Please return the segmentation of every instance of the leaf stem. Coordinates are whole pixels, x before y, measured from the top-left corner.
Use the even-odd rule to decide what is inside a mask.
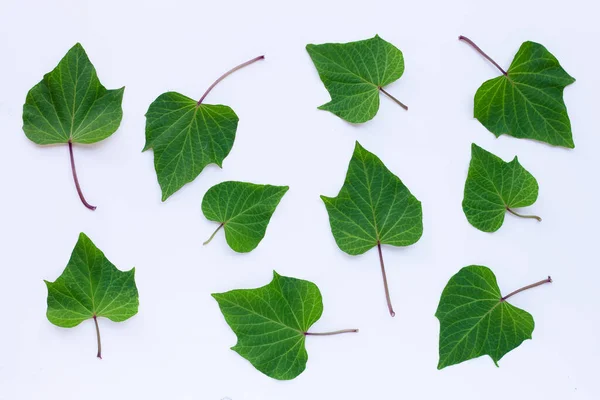
[[[97,336],[97,344],[98,348],[97,357],[101,359],[102,359],[101,350],[101,340],[98,322],[97,320],[97,316],[95,314],[93,317],[95,325]]]
[[[382,92],[395,102],[404,109],[408,111],[408,107],[393,96],[386,91],[381,87],[379,87],[379,90]]]
[[[224,223],[221,223],[209,238],[209,239],[204,242],[203,245],[207,245],[213,239],[217,233],[224,225]]]
[[[534,215],[523,215],[518,213],[507,207],[507,211],[516,216],[522,218],[535,219],[540,222],[542,221],[542,218],[538,216]]]
[[[263,55],[261,55],[243,63],[235,67],[224,74],[215,81],[206,91],[197,103],[198,106],[202,103],[205,98],[216,85],[228,76],[233,73],[240,69],[253,63],[260,60],[264,59],[266,57]]]
[[[505,301],[510,297],[520,292],[539,286],[548,283],[552,283],[552,279],[549,275],[548,278],[532,284],[526,286],[512,292],[505,296],[500,299],[501,302]]]
[[[377,244],[379,256],[384,286],[386,298],[387,303],[390,315],[393,317],[395,316],[395,313],[392,306],[391,301],[386,274],[385,269],[381,246],[379,240]]]
[[[78,194],[83,205],[92,211],[96,209],[96,207],[89,204],[86,200],[81,189],[78,179],[75,165],[72,145],[72,141],[70,139],[68,142],[70,156],[70,160],[72,172],[73,177]]]
[[[315,336],[328,336],[341,334],[348,333],[358,333],[360,329],[342,329],[344,330],[340,330],[328,332],[320,332],[316,333],[312,332],[305,332],[304,335],[306,336],[310,335]]]
[[[476,45],[473,41],[466,37],[461,35],[458,39],[466,42],[470,45],[484,57],[494,65],[506,76],[508,76],[507,72],[497,63],[490,57],[484,52],[482,51],[480,47]]]

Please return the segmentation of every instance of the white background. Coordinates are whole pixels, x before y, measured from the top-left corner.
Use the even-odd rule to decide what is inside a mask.
[[[2,0],[0,4],[0,182],[0,399],[215,399],[249,400],[362,399],[598,399],[599,270],[598,265],[598,95],[600,91],[598,6],[593,1],[349,1],[304,0],[299,2],[223,1],[44,1]],[[237,341],[209,293],[261,286],[269,282],[273,271],[315,282],[324,294],[324,314],[313,331],[360,327],[360,334],[309,338],[307,370],[294,381],[279,382],[261,374],[229,348]],[[574,151],[506,136],[497,139],[472,117],[474,93],[480,84],[500,73],[457,37],[466,34],[506,68],[523,40],[542,42],[578,81],[564,91],[577,147]],[[342,185],[355,140],[379,156],[424,204],[424,236],[414,247],[384,249],[396,319],[387,314],[376,249],[356,258],[343,253],[334,242],[320,194],[335,196]],[[67,146],[39,147],[22,133],[22,107],[26,94],[78,40],[83,44],[106,88],[126,86],[121,127],[111,138],[92,146],[75,146],[75,156],[84,192],[97,211],[91,213],[81,205],[72,182]],[[491,266],[504,293],[552,275],[554,283],[514,296],[513,304],[532,313],[536,323],[533,338],[505,356],[497,369],[488,356],[437,371],[439,321],[433,316],[443,287],[453,274],[470,263]],[[151,151],[143,153],[146,108],[160,94],[171,89],[197,99],[222,72],[262,53],[267,59],[241,70],[218,85],[205,102],[230,105],[240,118],[235,144],[222,169],[211,164],[198,178],[161,204]],[[55,280],[65,267],[79,232],[85,232],[118,268],[135,268],[140,297],[140,314],[121,324],[100,320],[105,358],[98,361],[92,320],[72,329],[57,328],[45,319],[47,293],[42,279]],[[304,48],[307,43],[345,42],[369,38],[377,33],[404,51],[406,74],[387,89],[410,107],[408,113],[383,96],[377,117],[357,127],[316,108],[330,99]],[[503,228],[491,235],[470,227],[460,207],[472,141],[509,161],[515,154],[540,183],[539,200],[526,211],[543,216],[543,223],[507,216]],[[237,255],[226,245],[222,231],[208,247],[201,244],[217,226],[203,217],[200,206],[205,190],[226,179],[290,186],[256,251]]]

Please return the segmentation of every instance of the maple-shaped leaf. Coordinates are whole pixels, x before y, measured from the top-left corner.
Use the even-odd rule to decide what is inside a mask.
[[[281,186],[263,185],[243,182],[227,181],[216,185],[210,188],[205,195],[202,202],[202,211],[207,219],[221,223],[204,245],[208,244],[220,229],[224,227],[227,244],[236,252],[249,252],[256,248],[265,235],[268,224],[276,208],[284,194],[288,191],[289,186]]]
[[[92,210],[96,208],[88,203],[85,199],[78,181],[73,154],[73,144],[92,144],[105,139],[113,134],[119,127],[122,117],[122,110],[121,106],[124,89],[108,90],[100,83],[95,69],[82,46],[78,42],[68,52],[55,68],[44,76],[42,80],[28,92],[23,109],[23,130],[29,139],[38,145],[68,144],[73,178],[81,201],[88,208]]]
[[[550,277],[502,296],[493,272],[487,267],[474,265],[463,268],[449,280],[441,296],[436,315],[440,322],[439,353],[439,369],[488,354],[497,366],[498,361],[506,354],[517,347],[526,339],[530,339],[534,328],[534,318],[527,312],[511,305],[505,300],[517,293],[552,281]]]
[[[472,143],[472,155],[464,191],[463,210],[469,222],[476,228],[485,232],[495,232],[502,226],[506,212],[522,218],[532,218],[541,221],[541,217],[530,215],[522,215],[512,209],[533,205],[538,196],[538,184],[535,178],[521,166],[516,156],[511,162],[505,162],[500,158]]]
[[[274,270],[272,281],[265,286],[254,289],[241,289],[211,295],[216,299],[227,323],[237,336],[237,343],[232,349],[252,363],[255,368],[270,377],[281,380],[290,380],[301,374],[305,369],[308,357],[305,346],[306,336],[323,336],[354,332],[358,332],[358,328],[322,333],[308,332],[309,328],[320,318],[323,311],[322,297],[318,287],[312,282],[278,275]]]
[[[397,176],[390,172],[380,159],[356,142],[355,148],[343,186],[336,197],[321,196],[326,206],[333,235],[337,244],[341,250],[351,255],[361,255],[376,246],[378,249],[387,302],[390,314],[395,315],[391,303],[384,266],[381,245],[408,246],[418,242],[423,232],[421,204]]]
[[[408,108],[382,88],[401,78],[404,71],[404,59],[401,51],[377,35],[373,38],[349,43],[308,44],[306,48],[318,72],[320,77],[331,97],[331,101],[319,107],[319,109],[326,110],[351,123],[362,123],[372,119],[376,115],[379,108],[379,102],[380,92],[384,93],[404,109]]]
[[[230,70],[215,81],[198,101],[175,92],[167,92],[160,95],[150,106],[146,114],[146,141],[143,151],[153,148],[155,169],[162,194],[162,202],[186,184],[193,181],[208,164],[214,163],[221,167],[223,161],[232,149],[236,134],[238,118],[233,109],[224,105],[211,105],[202,103],[206,96],[220,81],[237,70],[264,58],[264,56],[259,56]]]
[[[491,62],[502,72],[502,76],[486,81],[476,92],[474,103],[474,116],[491,132],[497,137],[505,133],[513,137],[531,139],[569,148],[574,148],[571,126],[563,96],[564,88],[576,81],[561,66],[556,58],[541,44],[528,41],[522,44],[507,72],[502,68],[469,39],[461,35],[460,39],[466,41]]]
[[[89,319],[93,319],[96,327],[98,349],[97,357],[101,358],[101,344],[98,318],[103,317],[115,322],[125,321],[137,313],[139,304],[137,288],[135,282],[135,268],[124,272],[117,269],[83,232],[81,233],[67,265],[62,274],[53,282],[45,281],[48,291],[47,306],[47,317],[50,322],[60,327],[72,328]]]

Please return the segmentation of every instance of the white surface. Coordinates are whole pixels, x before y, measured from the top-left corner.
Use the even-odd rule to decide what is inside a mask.
[[[598,93],[600,89],[597,4],[591,1],[349,1],[304,0],[300,2],[220,1],[44,1],[2,0],[0,8],[0,129],[2,137],[0,219],[1,266],[0,303],[0,399],[222,399],[242,400],[369,399],[598,399],[599,270],[597,265],[598,193]],[[306,371],[292,382],[278,382],[263,375],[229,348],[236,342],[210,293],[265,285],[273,271],[315,282],[324,294],[324,313],[314,331],[360,327],[360,334],[308,339],[309,362]],[[499,74],[495,68],[457,38],[460,33],[470,37],[502,65],[507,67],[523,40],[542,42],[578,81],[564,91],[577,147],[573,151],[506,136],[497,139],[472,117],[473,95],[482,82]],[[414,247],[383,248],[397,317],[387,315],[376,249],[357,257],[346,256],[334,242],[320,194],[336,195],[342,184],[355,139],[380,157],[424,204],[424,236]],[[70,174],[67,146],[39,147],[28,141],[22,131],[21,112],[26,93],[78,40],[84,45],[106,88],[126,86],[122,126],[111,138],[93,146],[74,148],[83,191],[98,211],[90,212],[80,204]],[[207,97],[207,103],[231,105],[240,118],[236,141],[222,171],[214,165],[162,204],[151,152],[142,153],[146,108],[161,93],[171,89],[196,98],[224,71],[263,52],[267,58],[226,79]],[[515,296],[513,304],[532,313],[537,324],[532,339],[507,355],[496,369],[488,356],[436,371],[439,325],[434,315],[441,291],[452,274],[470,263],[491,266],[504,293],[551,275],[556,282]],[[101,320],[105,360],[95,359],[95,334],[92,320],[72,329],[57,328],[47,321],[45,279],[54,280],[63,270],[80,231],[86,232],[120,269],[137,268],[140,314],[122,324]],[[344,42],[372,37],[376,33],[402,49],[406,62],[406,74],[387,89],[411,108],[407,113],[383,96],[377,118],[361,126],[352,126],[317,107],[330,99],[304,48],[307,43]],[[542,223],[508,217],[498,233],[484,234],[469,225],[460,207],[472,141],[509,161],[515,154],[540,182],[540,197],[528,210],[545,218]],[[290,185],[259,247],[250,254],[236,254],[228,248],[221,232],[207,248],[200,245],[217,226],[203,217],[199,206],[207,188],[226,179]]]

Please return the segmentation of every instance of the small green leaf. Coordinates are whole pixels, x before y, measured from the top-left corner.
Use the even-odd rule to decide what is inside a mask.
[[[68,52],[55,69],[45,75],[42,80],[29,91],[23,109],[23,130],[29,139],[38,145],[69,144],[73,173],[79,196],[86,207],[93,209],[84,199],[77,180],[73,158],[72,143],[91,144],[103,140],[112,135],[119,127],[122,117],[122,110],[121,106],[124,89],[108,90],[100,83],[95,69],[82,46],[78,42]]]
[[[506,300],[514,294],[552,281],[551,277],[515,291],[506,296],[502,296],[494,274],[489,268],[482,266],[469,266],[463,268],[449,280],[441,296],[436,315],[440,322],[439,355],[439,369],[488,354],[496,364],[506,354],[517,347],[526,339],[530,339],[534,328],[534,320],[530,314],[509,304]]]
[[[203,244],[208,244],[220,228],[224,228],[227,242],[234,251],[241,252],[249,252],[256,248],[265,235],[268,224],[276,208],[284,194],[288,191],[289,186],[274,186],[232,181],[226,181],[209,188],[202,201],[202,210],[206,218],[212,221],[221,223],[213,235]]]
[[[317,45],[309,44],[306,48],[318,72],[320,77],[331,97],[331,101],[318,108],[329,111],[350,123],[362,123],[372,119],[378,111],[380,91],[386,94],[406,110],[407,107],[389,94],[382,88],[401,78],[404,71],[404,59],[401,51],[377,35],[370,39],[342,44],[338,43],[330,43]]]
[[[387,169],[380,159],[357,143],[350,163],[344,184],[337,196],[333,198],[321,196],[326,206],[333,235],[337,244],[341,250],[351,255],[360,255],[378,245],[388,307],[391,315],[394,315],[389,296],[381,251],[381,243],[396,246],[408,246],[418,242],[423,232],[421,203],[410,192],[400,179]]]
[[[301,374],[305,369],[308,357],[305,345],[306,336],[315,335],[332,335],[359,331],[354,329],[323,333],[308,332],[309,328],[320,318],[323,310],[321,293],[315,284],[308,281],[282,276],[274,272],[273,280],[268,285],[254,289],[235,290],[212,295],[217,301],[227,323],[237,336],[237,343],[232,349],[252,363],[255,368],[270,377],[281,380],[290,380]]]
[[[228,106],[203,104],[203,101],[211,90],[223,79],[239,69],[264,58],[264,56],[259,56],[234,68],[223,75],[212,84],[198,102],[177,92],[167,92],[160,95],[150,106],[146,114],[146,141],[143,151],[153,148],[155,169],[162,194],[162,202],[174,193],[196,178],[208,164],[214,163],[221,167],[224,159],[228,156],[233,146],[239,119],[235,112]]]
[[[48,291],[47,308],[47,317],[50,322],[58,326],[68,328],[75,327],[85,320],[93,318],[96,325],[98,344],[98,357],[101,358],[101,351],[100,336],[97,318],[104,317],[116,322],[125,321],[137,313],[139,304],[137,288],[135,282],[135,268],[125,272],[118,270],[92,242],[85,234],[81,233],[68,263],[63,273],[53,282],[45,281]]]
[[[474,103],[474,116],[491,132],[498,137],[504,133],[514,137],[531,139],[569,148],[574,148],[570,119],[563,98],[564,88],[576,81],[561,66],[558,60],[541,44],[528,41],[522,44],[508,70],[504,71],[498,64],[486,55],[467,38],[461,37],[497,66],[503,75],[485,82],[476,93]]]
[[[516,156],[511,162],[505,162],[500,158],[472,143],[472,156],[466,181],[462,206],[467,219],[474,227],[485,232],[493,232],[498,230],[502,225],[507,211],[516,216],[524,218],[533,218],[541,221],[540,217],[517,214],[513,209],[532,205],[536,201],[538,194],[538,184],[535,178],[521,166]]]

